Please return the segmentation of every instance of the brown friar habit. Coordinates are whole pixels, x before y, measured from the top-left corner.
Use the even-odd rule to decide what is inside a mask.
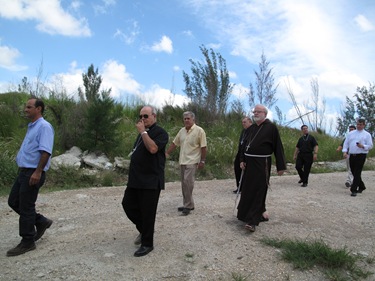
[[[255,123],[249,127],[247,137],[242,146],[242,151],[240,156],[241,162],[246,162],[246,167],[244,175],[240,201],[238,205],[238,209],[237,218],[246,223],[252,225],[258,225],[262,218],[262,214],[266,209],[265,205],[270,176],[272,158],[271,155],[275,155],[277,171],[286,170],[286,161],[283,147],[279,132],[275,124],[267,119],[259,125]]]

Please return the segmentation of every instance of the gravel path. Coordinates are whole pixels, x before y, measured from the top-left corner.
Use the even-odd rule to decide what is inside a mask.
[[[197,208],[188,216],[184,217],[179,215],[177,208],[183,202],[179,182],[166,184],[166,189],[162,193],[157,214],[154,251],[144,257],[137,258],[132,255],[137,248],[133,243],[137,233],[131,222],[126,218],[121,205],[124,187],[93,188],[41,194],[36,207],[55,222],[37,244],[37,249],[17,257],[5,257],[6,250],[18,244],[18,217],[7,205],[7,198],[0,198],[0,234],[2,238],[0,261],[0,280],[165,280],[169,281],[202,280],[232,280],[232,273],[242,276],[248,276],[248,280],[283,280],[306,281],[327,280],[317,269],[303,272],[296,270],[280,259],[278,250],[264,245],[259,241],[262,237],[302,239],[321,239],[334,248],[347,246],[352,252],[375,257],[375,171],[367,171],[362,174],[368,190],[354,198],[344,184],[346,173],[312,174],[308,188],[301,188],[297,183],[297,176],[291,175],[271,178],[271,188],[268,194],[267,207],[271,221],[260,224],[255,233],[250,233],[244,229],[244,224],[234,217],[234,180],[216,180],[196,182],[194,193]],[[375,264],[367,265],[366,269],[375,272]]]

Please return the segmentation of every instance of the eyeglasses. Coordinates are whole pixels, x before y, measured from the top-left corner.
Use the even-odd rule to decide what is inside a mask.
[[[139,115],[139,118],[142,119],[142,118],[146,119],[150,116],[147,114],[142,114],[144,115]]]
[[[262,113],[265,111],[254,111],[251,113],[255,114],[259,113],[257,114]]]

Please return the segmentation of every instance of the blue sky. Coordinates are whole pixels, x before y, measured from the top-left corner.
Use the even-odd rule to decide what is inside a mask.
[[[287,89],[288,84],[303,112],[311,99],[311,79],[317,79],[319,86],[319,95],[326,100],[326,127],[330,127],[345,102],[345,96],[352,97],[358,86],[366,86],[374,82],[375,64],[374,46],[375,42],[375,2],[371,0],[280,0],[276,1],[258,0],[114,0],[27,0],[0,0],[0,93],[15,89],[25,75],[32,82],[37,75],[42,62],[42,81],[50,88],[64,87],[68,95],[76,95],[78,86],[82,85],[82,75],[91,63],[98,69],[103,79],[103,89],[112,88],[113,97],[124,102],[132,96],[140,97],[147,103],[160,106],[166,101],[181,104],[186,98],[183,92],[184,86],[182,71],[190,73],[190,59],[199,60],[203,58],[199,48],[202,44],[220,53],[225,59],[235,88],[231,99],[240,98],[248,105],[246,93],[250,82],[254,82],[254,70],[258,70],[260,58],[263,51],[274,71],[275,80],[279,85],[277,95],[278,105],[289,120],[295,119],[296,114]]]

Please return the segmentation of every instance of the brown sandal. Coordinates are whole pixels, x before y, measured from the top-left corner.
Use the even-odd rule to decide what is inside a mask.
[[[245,228],[251,232],[255,232],[255,225],[251,225],[247,224],[246,223]]]

